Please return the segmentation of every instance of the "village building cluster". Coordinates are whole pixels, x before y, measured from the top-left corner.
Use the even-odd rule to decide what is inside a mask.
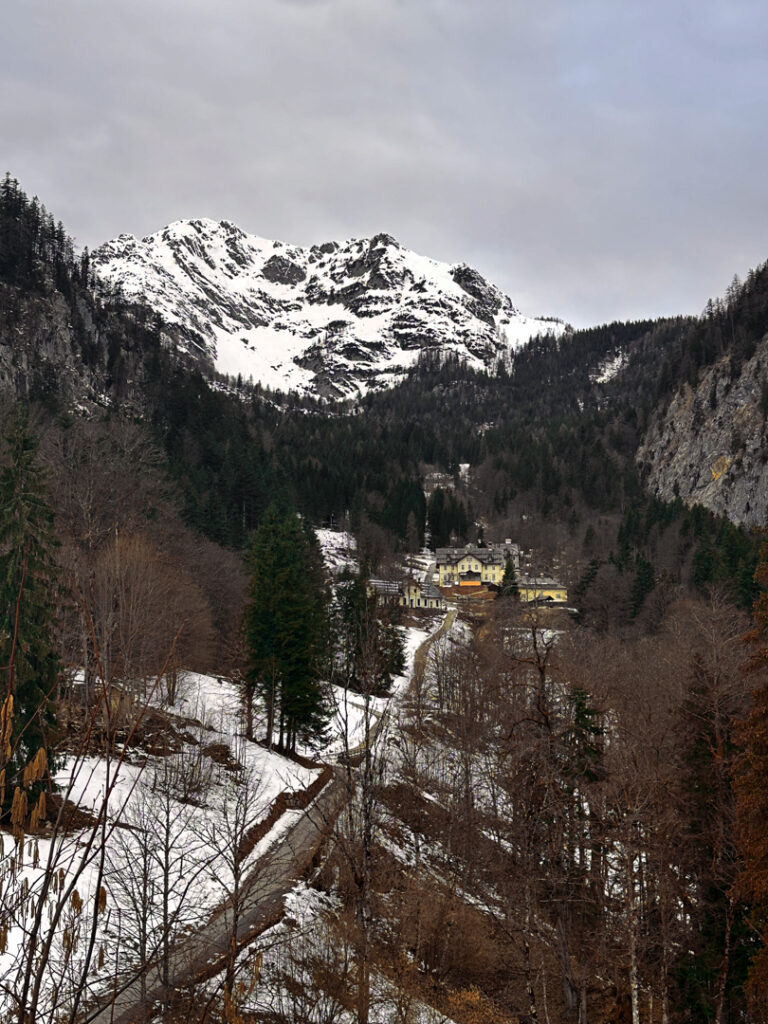
[[[395,605],[416,610],[442,610],[446,608],[448,598],[491,597],[502,585],[508,566],[513,568],[520,602],[531,604],[565,605],[568,599],[567,588],[552,577],[539,575],[530,577],[520,574],[520,547],[508,539],[501,543],[496,543],[486,546],[472,545],[456,548],[438,548],[431,564],[422,579],[407,577],[402,580],[371,579],[368,585],[371,596],[375,595],[378,603]]]

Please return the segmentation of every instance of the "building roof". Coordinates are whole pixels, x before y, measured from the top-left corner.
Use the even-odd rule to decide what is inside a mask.
[[[478,549],[474,548],[470,550],[462,549],[439,549],[436,553],[436,560],[438,565],[442,564],[447,565],[456,564],[466,557],[470,557],[485,565],[490,564],[502,564],[506,561],[506,556],[503,552],[490,549]]]
[[[369,587],[378,594],[387,597],[399,598],[403,595],[406,588],[412,587],[417,589],[421,597],[430,599],[443,600],[443,595],[432,583],[421,582],[415,579],[409,579],[404,582],[400,582],[371,578],[368,582]],[[475,574],[478,579],[480,574]]]
[[[562,589],[566,589],[564,585],[550,577],[543,577],[521,577],[517,579],[518,586],[533,587],[541,587]]]
[[[436,560],[437,564],[449,565],[458,563],[462,559],[468,556],[474,558],[485,565],[492,564],[504,564],[509,556],[516,556],[519,552],[519,546],[509,542],[502,544],[494,544],[488,547],[480,547],[472,545],[456,548],[457,547],[440,548],[436,549]]]
[[[402,593],[402,588],[399,582],[371,578],[368,582],[369,586],[378,593],[388,596],[398,596]]]
[[[414,579],[408,579],[405,584],[405,588],[415,588],[421,597],[433,599],[441,599],[443,594],[431,583]]]

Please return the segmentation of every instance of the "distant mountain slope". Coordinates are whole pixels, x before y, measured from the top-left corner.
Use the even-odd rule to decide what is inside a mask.
[[[329,398],[352,396],[396,383],[424,350],[458,355],[476,369],[491,369],[530,337],[543,332],[563,333],[562,322],[523,317],[508,297],[465,264],[451,266],[415,254],[387,235],[342,243],[332,242],[304,249],[248,235],[230,222],[179,221],[141,240],[124,234],[92,253],[92,268],[105,287],[120,290],[127,299],[144,301],[169,324],[178,325],[186,349],[224,374],[248,378],[274,389],[313,392]]]

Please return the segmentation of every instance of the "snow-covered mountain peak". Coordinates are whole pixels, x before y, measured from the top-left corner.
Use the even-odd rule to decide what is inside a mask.
[[[312,392],[329,397],[348,397],[396,383],[424,350],[457,355],[476,366],[491,369],[514,348],[538,332],[562,332],[562,323],[525,318],[509,298],[466,264],[450,265],[413,253],[388,234],[303,248],[249,234],[230,222],[201,219],[177,221],[140,240],[124,233],[92,253],[93,267],[105,287],[120,290],[128,299],[144,301],[176,329],[183,349],[209,362],[219,373],[248,377],[271,388]]]

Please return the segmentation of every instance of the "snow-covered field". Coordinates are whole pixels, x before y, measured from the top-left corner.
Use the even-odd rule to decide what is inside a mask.
[[[0,897],[12,920],[4,952],[0,954],[0,975],[14,988],[20,986],[36,908],[43,906],[41,937],[52,941],[43,987],[44,996],[76,984],[94,909],[100,903],[95,964],[104,956],[103,970],[90,967],[89,982],[95,984],[110,971],[147,958],[166,929],[175,934],[198,925],[231,893],[233,852],[263,820],[279,792],[306,789],[317,777],[320,769],[306,768],[241,738],[237,691],[230,682],[190,673],[181,682],[177,702],[169,711],[197,720],[198,726],[185,725],[185,741],[176,753],[156,758],[137,750],[118,751],[110,758],[89,756],[73,759],[56,777],[63,793],[95,822],[60,837],[27,839],[14,853],[10,836],[1,836]],[[288,812],[254,845],[240,869],[247,875],[266,851],[291,824],[297,812]],[[95,824],[104,811],[102,828]],[[46,877],[55,883],[44,889]],[[0,1020],[4,997],[0,991]]]

